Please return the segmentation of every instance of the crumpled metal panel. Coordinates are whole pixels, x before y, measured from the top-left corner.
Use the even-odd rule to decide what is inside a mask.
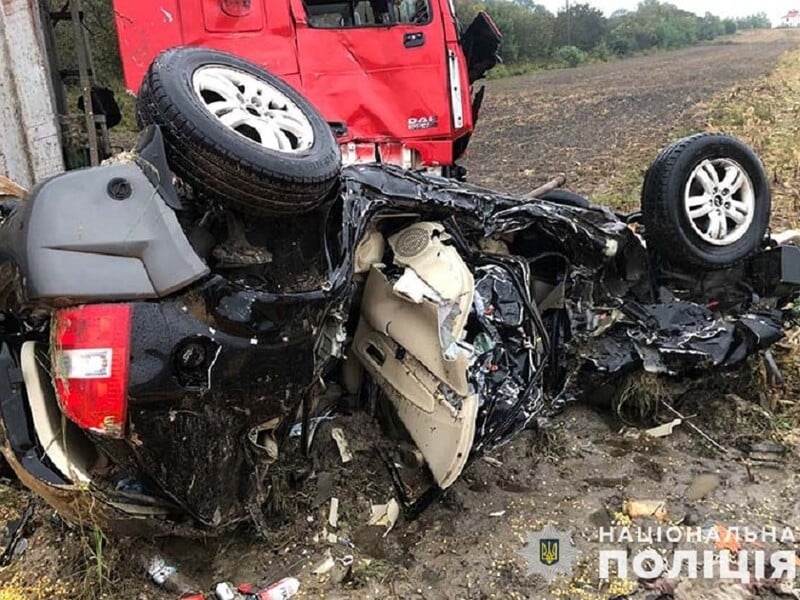
[[[205,276],[210,271],[193,250],[181,228],[176,215],[136,163],[120,163],[90,169],[72,171],[46,181],[36,187],[0,230],[0,253],[11,257],[21,269],[27,300],[51,299],[60,302],[119,300],[163,297]]]

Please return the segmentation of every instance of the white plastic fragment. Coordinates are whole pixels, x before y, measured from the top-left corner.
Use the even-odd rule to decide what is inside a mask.
[[[393,292],[416,304],[420,304],[426,299],[435,303],[443,302],[440,294],[423,280],[420,277],[412,268],[406,268],[401,276],[395,283],[393,287]]]
[[[323,575],[329,572],[335,566],[335,562],[330,553],[331,552],[327,552],[325,558],[312,570],[312,574],[317,575]]]
[[[378,526],[385,526],[386,530],[383,535],[384,538],[391,530],[399,517],[400,511],[400,506],[393,497],[387,504],[371,506],[371,517],[368,524]]]
[[[492,517],[501,517],[505,515],[506,514],[506,510],[499,510],[501,511],[497,511],[489,513],[489,516]]]
[[[332,497],[330,501],[330,505],[328,519],[328,523],[332,528],[336,528],[338,525],[338,517],[339,501],[337,497]]]
[[[672,421],[656,427],[645,430],[645,434],[651,437],[657,438],[664,437],[671,435],[676,427],[682,423],[682,419],[677,418]]]
[[[348,443],[343,430],[340,428],[332,428],[331,435],[335,442],[338,448],[342,462],[345,464],[349,462],[353,459],[352,453],[350,452]]]
[[[147,568],[148,574],[156,585],[163,586],[168,579],[178,571],[175,567],[167,565],[164,559],[160,556],[154,556]]]
[[[221,582],[217,583],[214,589],[214,594],[217,600],[235,600],[237,593],[233,588],[231,584],[227,582]]]

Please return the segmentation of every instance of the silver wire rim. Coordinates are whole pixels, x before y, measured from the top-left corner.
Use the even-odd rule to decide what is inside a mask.
[[[219,65],[210,65],[199,68],[194,72],[192,82],[195,93],[205,108],[225,126],[250,141],[271,150],[288,153],[298,153],[308,150],[314,144],[314,133],[310,121],[300,108],[282,92],[267,82],[240,70]]]
[[[728,246],[740,240],[752,225],[755,212],[755,194],[752,180],[744,168],[734,160],[727,158],[703,160],[692,172],[686,184],[684,194],[684,209],[693,230],[703,241],[716,246]]]

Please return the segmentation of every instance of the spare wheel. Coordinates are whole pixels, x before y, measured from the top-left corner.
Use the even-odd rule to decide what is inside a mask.
[[[229,54],[204,48],[180,47],[165,51],[154,60],[144,78],[137,101],[137,120],[141,126],[154,124],[162,128],[170,165],[176,175],[194,185],[198,191],[218,198],[233,208],[252,215],[297,213],[312,210],[328,199],[338,184],[341,156],[331,129],[320,114],[303,96],[282,80],[250,62]]]

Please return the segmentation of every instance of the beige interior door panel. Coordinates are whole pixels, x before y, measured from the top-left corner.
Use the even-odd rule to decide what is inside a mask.
[[[467,372],[472,356],[471,348],[462,341],[474,294],[473,276],[454,247],[446,243],[449,237],[440,224],[424,222],[412,225],[387,238],[394,255],[394,266],[402,268],[402,274],[388,279],[381,263],[373,263],[369,271],[362,300],[361,318],[352,347],[355,355],[381,388],[425,459],[436,482],[442,489],[454,482],[465,466],[474,439],[477,414],[477,396],[469,394]],[[374,247],[381,247],[377,241],[372,240]]]
[[[453,360],[447,360],[440,342],[439,325],[439,305],[425,299],[417,305],[394,293],[392,286],[378,268],[373,267],[368,277],[362,303],[362,315],[372,328],[392,338],[436,376],[461,395],[466,395],[468,389],[466,376],[469,357],[465,352],[458,352]]]
[[[438,486],[444,489],[451,485],[461,473],[468,459],[475,433],[478,404],[476,395],[459,398],[460,407],[453,406],[438,388],[440,382],[409,353],[400,353],[398,344],[388,337],[373,329],[362,319],[359,324],[353,344],[355,353],[386,395],[396,410],[398,416],[422,454]]]

